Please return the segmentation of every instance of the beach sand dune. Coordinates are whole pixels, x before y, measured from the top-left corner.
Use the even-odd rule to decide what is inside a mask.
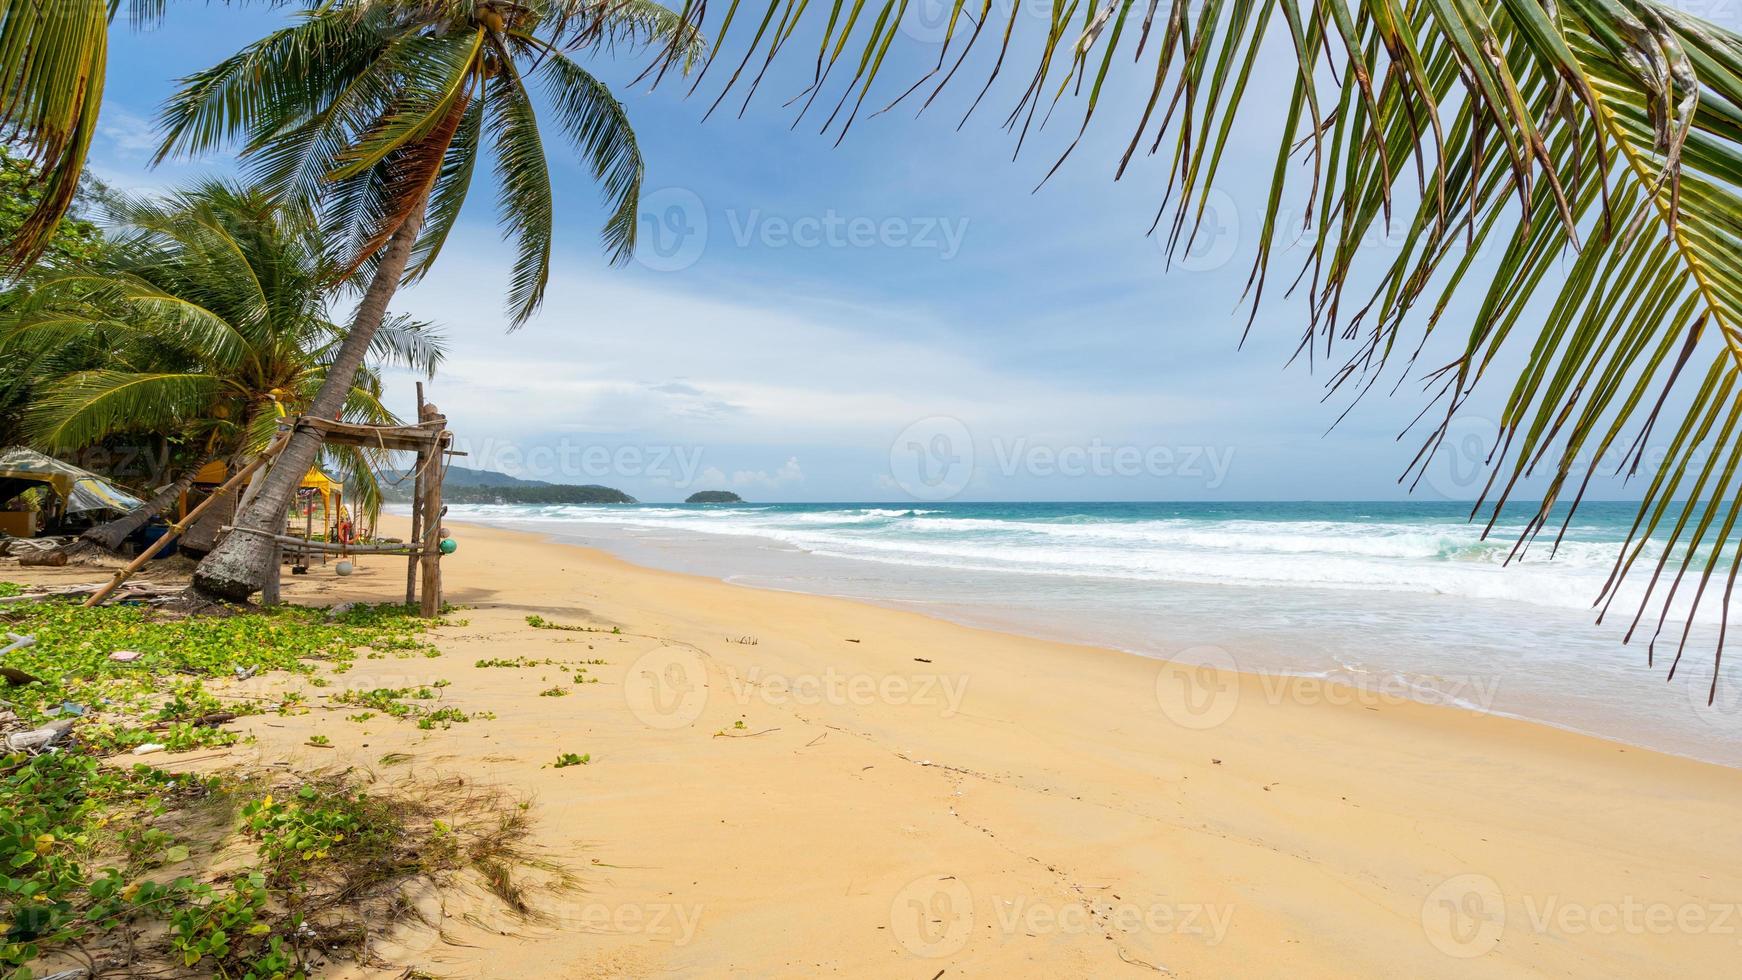
[[[756,590],[632,566],[597,552],[496,529],[457,527],[460,552],[444,564],[457,622],[438,633],[438,660],[363,660],[335,686],[402,686],[445,679],[444,702],[496,716],[434,733],[384,719],[352,724],[337,711],[247,723],[258,760],[377,768],[390,751],[411,756],[396,772],[430,780],[459,774],[530,799],[536,849],[576,872],[577,888],[534,896],[544,916],[528,923],[490,912],[463,892],[423,898],[444,929],[403,928],[381,953],[443,977],[1043,977],[1662,976],[1734,975],[1742,927],[1742,773],[1504,718],[1291,682],[1175,667],[1123,653],[1015,637],[843,600]],[[296,602],[391,597],[403,587],[403,564],[369,557],[345,580],[323,570],[285,581]],[[316,727],[338,747],[321,751],[301,744]],[[587,765],[551,766],[563,752],[590,755]],[[587,631],[531,627],[529,616]],[[473,666],[515,658],[559,664]],[[571,683],[580,666],[598,683]]]

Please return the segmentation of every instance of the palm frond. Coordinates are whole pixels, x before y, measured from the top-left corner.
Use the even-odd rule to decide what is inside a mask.
[[[556,45],[571,50],[584,47],[611,50],[618,45],[664,47],[672,50],[686,73],[707,55],[706,41],[699,29],[682,14],[650,0],[544,0],[538,7],[536,22],[539,33]]]
[[[175,432],[191,419],[200,418],[223,382],[210,374],[136,373],[95,369],[70,375],[39,391],[38,398],[26,415],[25,427],[32,439],[51,451],[69,451],[87,446],[111,434],[123,432]]]
[[[406,314],[389,315],[371,340],[371,355],[376,364],[407,367],[432,379],[447,353],[447,340],[438,327],[431,322],[416,320]]]
[[[40,256],[73,202],[96,127],[105,80],[109,0],[59,0],[53,4],[32,0],[0,0],[0,142],[23,144],[42,168],[43,194],[12,240],[0,245],[0,254],[12,269],[22,268]]]
[[[415,282],[427,274],[458,221],[468,195],[481,146],[484,116],[484,101],[475,98],[468,107],[455,132],[430,197],[426,219],[408,269],[407,280]]]
[[[547,49],[537,69],[547,96],[555,107],[557,122],[584,161],[590,166],[612,211],[601,235],[612,262],[626,262],[633,256],[637,223],[637,210],[645,168],[627,113],[604,84],[560,52]]]
[[[487,91],[491,111],[486,124],[494,146],[498,179],[498,209],[505,236],[515,241],[517,256],[512,270],[507,307],[511,330],[526,321],[540,304],[548,281],[554,206],[546,155],[533,104],[515,67],[490,80]]]
[[[338,474],[347,491],[354,513],[363,513],[372,522],[379,519],[382,502],[382,492],[376,473],[386,461],[383,453],[352,446],[328,445],[323,446],[323,467]]]

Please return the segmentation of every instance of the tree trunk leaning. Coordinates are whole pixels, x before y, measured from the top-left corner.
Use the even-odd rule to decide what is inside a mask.
[[[307,414],[321,418],[337,418],[404,274],[424,218],[427,190],[406,222],[392,235],[355,314],[351,327]],[[262,534],[230,533],[201,561],[192,579],[195,590],[210,598],[240,602],[261,589],[276,553],[272,541]],[[234,526],[278,533],[302,480],[319,455],[325,435],[317,429],[298,429],[262,481],[257,494],[237,516]]]
[[[110,552],[116,552],[125,540],[150,520],[170,508],[191,486],[199,471],[216,458],[217,454],[208,454],[178,477],[176,481],[160,490],[143,504],[119,518],[88,529],[65,549],[71,554],[96,546]]]

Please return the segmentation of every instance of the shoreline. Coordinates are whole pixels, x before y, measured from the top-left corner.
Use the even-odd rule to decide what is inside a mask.
[[[692,555],[646,542],[662,540],[637,525],[607,523],[572,525],[547,519],[507,517],[497,522],[464,515],[448,523],[532,534],[554,545],[594,549],[635,566],[745,588],[860,603],[925,616],[952,624],[1046,642],[1106,649],[1160,663],[1199,650],[1206,665],[1234,673],[1344,684],[1366,691],[1408,689],[1407,699],[1423,705],[1450,708],[1540,725],[1626,747],[1742,770],[1742,742],[1723,727],[1725,707],[1705,707],[1702,684],[1687,680],[1700,692],[1699,704],[1673,697],[1666,708],[1690,711],[1704,724],[1627,733],[1601,730],[1592,723],[1605,716],[1597,703],[1576,710],[1577,720],[1552,716],[1563,703],[1529,694],[1518,704],[1497,703],[1502,683],[1517,676],[1495,668],[1463,674],[1424,673],[1395,667],[1290,665],[1276,663],[1267,648],[1275,639],[1267,637],[1222,643],[1178,642],[1171,654],[1160,649],[1168,643],[1143,646],[1098,635],[1075,620],[1070,625],[1012,613],[997,604],[923,599],[902,596],[828,591],[768,581],[769,570],[725,574]],[[713,561],[747,547],[811,557],[805,549],[776,538],[697,529],[659,531],[660,535],[704,541]],[[1639,698],[1659,697],[1668,688],[1661,673],[1645,668],[1642,658],[1627,683],[1636,683]],[[1358,603],[1362,593],[1330,591],[1332,601]],[[1703,748],[1706,735],[1719,736]]]
[[[241,763],[375,770],[390,756],[409,760],[383,772],[435,781],[462,775],[527,800],[535,851],[579,876],[578,890],[530,895],[537,917],[505,922],[463,894],[419,897],[442,929],[402,928],[380,955],[445,977],[840,976],[1324,976],[1720,975],[1733,965],[1742,925],[1742,772],[1524,722],[1408,701],[1337,703],[1311,681],[1208,673],[1105,648],[1033,640],[852,600],[760,589],[636,566],[609,554],[532,534],[454,521],[460,551],[443,563],[454,622],[435,631],[438,659],[366,659],[309,691],[309,714],[241,718],[237,727],[254,737],[223,763],[187,757],[196,769]],[[473,714],[470,723],[436,731],[322,702],[338,690],[438,683],[440,700]],[[285,581],[286,599],[307,604],[394,600],[403,592],[404,562],[365,556],[348,579],[320,567]],[[587,764],[554,768],[558,754],[587,754]]]

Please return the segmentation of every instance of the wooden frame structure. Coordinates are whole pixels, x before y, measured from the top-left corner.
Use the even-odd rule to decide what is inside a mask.
[[[382,547],[339,546],[279,536],[279,544],[312,550],[348,553],[391,553],[403,551],[408,557],[405,598],[406,605],[418,604],[421,617],[438,617],[444,601],[440,565],[441,517],[446,513],[442,500],[442,484],[448,457],[452,455],[452,433],[446,429],[446,418],[423,399],[422,383],[417,384],[419,422],[411,425],[377,426],[308,417],[299,418],[295,424],[322,431],[324,441],[331,444],[415,453],[412,510],[412,530],[406,545]],[[263,604],[276,603],[281,562],[275,562],[267,588],[263,590]]]
[[[303,416],[283,420],[278,438],[259,456],[246,465],[179,521],[83,604],[88,608],[101,604],[111,593],[195,522],[211,504],[234,492],[280,453],[296,428],[321,431],[325,443],[415,453],[411,535],[407,543],[395,545],[336,544],[229,526],[226,532],[265,533],[274,540],[274,562],[260,593],[263,606],[278,603],[283,549],[287,547],[331,553],[402,553],[408,556],[405,603],[418,603],[421,617],[438,617],[443,604],[440,564],[443,515],[442,485],[449,456],[460,455],[452,449],[453,437],[435,406],[425,403],[422,382],[417,384],[418,421],[412,425],[378,426]]]

